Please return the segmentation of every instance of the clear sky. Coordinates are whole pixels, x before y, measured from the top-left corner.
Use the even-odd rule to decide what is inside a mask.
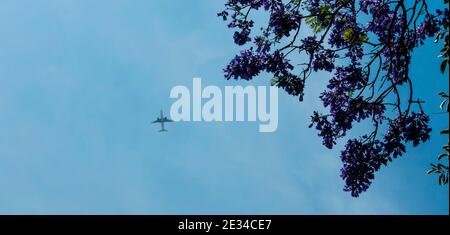
[[[232,33],[216,15],[225,1],[193,0],[159,1],[137,0],[0,0],[0,214],[449,214],[448,186],[440,187],[434,177],[426,175],[430,163],[435,161],[447,139],[437,133],[448,124],[448,115],[431,114],[431,123],[434,131],[430,141],[416,148],[409,148],[408,153],[377,173],[375,182],[369,190],[356,199],[342,191],[343,183],[338,174],[341,164],[338,156],[343,143],[331,151],[322,146],[316,131],[307,128],[313,110],[322,107],[318,97],[330,75],[325,73],[315,74],[308,85],[305,101],[301,103],[280,91],[278,132],[259,134],[257,123],[172,123],[168,125],[169,133],[157,133],[159,127],[150,125],[162,107],[167,113],[173,101],[169,97],[170,89],[176,85],[192,86],[192,76],[202,77],[204,85],[268,84],[268,78],[263,75],[250,83],[223,80],[222,69],[239,49],[232,42]],[[438,92],[448,87],[448,79],[439,73],[438,48],[431,42],[415,52],[411,71],[417,95],[426,101],[425,110],[430,113],[440,112]]]

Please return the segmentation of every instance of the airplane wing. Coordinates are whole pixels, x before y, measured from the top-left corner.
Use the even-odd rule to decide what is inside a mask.
[[[169,119],[166,117],[164,120],[164,122],[173,122],[173,120]]]
[[[160,123],[161,127],[160,133],[161,132],[167,132],[167,129],[166,131],[164,123],[167,122],[172,122],[174,121],[166,117],[164,117],[163,112],[161,109],[160,116],[159,118],[158,116],[156,120],[152,122],[152,124],[159,123]]]

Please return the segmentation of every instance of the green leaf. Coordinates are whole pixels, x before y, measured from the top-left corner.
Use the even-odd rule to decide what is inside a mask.
[[[369,39],[368,35],[366,34],[362,34],[361,36],[360,34],[359,41],[363,42],[367,42]]]
[[[277,85],[279,81],[279,77],[273,77],[270,81],[270,85],[272,86],[276,86]]]
[[[448,159],[449,155],[450,154],[442,153],[444,154],[440,154],[438,157],[438,160],[440,160],[445,157],[447,157]]]
[[[443,60],[445,61],[442,61],[440,68],[441,69],[441,73],[445,73],[446,67],[448,63],[448,60]]]
[[[440,105],[440,109],[443,110],[444,110],[444,107],[447,102],[448,102],[448,98],[444,100],[443,100]]]
[[[319,33],[324,30],[326,26],[325,25],[325,21],[321,21],[318,17],[310,17],[305,20],[305,21],[312,29],[315,34]]]
[[[444,98],[449,98],[449,96],[444,92],[440,92],[439,95]]]
[[[439,185],[442,185],[444,180],[443,179],[444,175],[441,174],[439,177]]]
[[[354,93],[354,90],[350,90],[349,92],[348,90],[348,95],[351,99]]]
[[[343,36],[343,40],[347,42],[348,42],[352,41],[353,37],[353,29],[349,28],[345,30]]]
[[[306,18],[305,22],[310,26],[315,34],[319,33],[324,30],[328,25],[330,22],[330,12],[331,8],[329,5],[325,5],[323,6],[322,6],[317,16],[311,17]]]
[[[439,41],[443,36],[444,32],[440,31],[442,32],[439,32],[435,38],[435,41],[433,42],[437,43],[439,42]]]

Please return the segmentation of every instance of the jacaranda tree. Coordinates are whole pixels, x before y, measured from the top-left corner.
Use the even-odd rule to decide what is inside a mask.
[[[315,127],[323,141],[323,145],[330,149],[334,147],[338,139],[345,138],[356,122],[363,122],[371,123],[372,128],[368,129],[366,134],[348,140],[340,155],[343,164],[341,175],[345,182],[344,190],[350,192],[352,196],[357,197],[369,188],[374,178],[374,173],[382,167],[405,153],[407,144],[416,146],[430,138],[429,118],[421,107],[422,101],[414,96],[412,78],[409,73],[412,51],[424,43],[427,38],[434,37],[442,30],[449,17],[448,8],[431,12],[425,0],[228,0],[224,11],[217,14],[234,30],[234,41],[237,45],[246,47],[224,69],[225,79],[238,79],[251,80],[263,72],[272,74],[271,84],[281,88],[291,95],[303,100],[308,79],[313,72],[325,71],[330,73],[326,89],[319,97],[329,112],[324,113],[314,112],[310,127]],[[267,16],[267,23],[262,23],[256,17]]]

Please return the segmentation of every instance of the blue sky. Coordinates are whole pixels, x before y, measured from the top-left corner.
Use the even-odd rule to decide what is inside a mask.
[[[376,180],[368,192],[356,199],[342,191],[343,183],[339,176],[340,162],[338,155],[343,143],[331,151],[323,147],[315,131],[307,128],[312,111],[321,106],[318,97],[330,75],[320,73],[313,75],[303,103],[281,92],[279,98],[279,124],[277,133],[258,133],[257,123],[174,123],[168,127],[170,132],[161,135],[151,123],[162,107],[168,112],[173,101],[169,97],[170,89],[176,85],[192,86],[192,77],[203,77],[203,84],[221,86],[248,83],[223,80],[222,68],[239,49],[232,44],[232,33],[215,14],[221,10],[224,1],[193,0],[189,1],[101,0],[0,0],[0,127],[0,214],[448,214],[449,202],[448,187],[438,187],[435,178],[426,175],[429,163],[434,161],[446,139],[435,131],[430,141],[416,148],[410,148],[408,154],[377,173]],[[428,113],[439,113],[437,93],[448,86],[448,81],[438,71],[437,49],[431,42],[415,52],[411,73],[415,81],[416,95],[427,101],[425,108]],[[448,115],[432,114],[432,127],[438,131],[448,124]],[[268,84],[268,79],[262,76],[249,84]]]

